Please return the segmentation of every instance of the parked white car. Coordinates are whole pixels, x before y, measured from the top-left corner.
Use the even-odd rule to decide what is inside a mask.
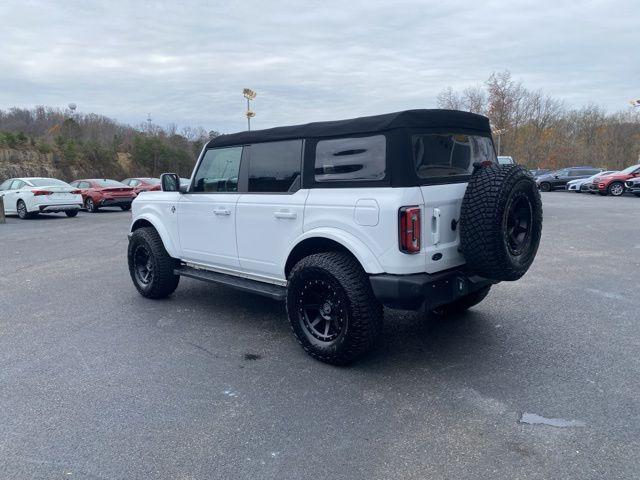
[[[498,156],[497,159],[499,164],[502,165],[506,165],[515,164],[513,157],[509,156]]]
[[[131,279],[141,295],[150,298],[168,297],[177,287],[181,276],[218,283],[285,301],[291,327],[305,350],[316,359],[335,364],[347,364],[373,347],[382,333],[383,307],[435,311],[443,314],[463,311],[481,302],[495,283],[520,279],[536,256],[542,228],[542,205],[533,177],[522,166],[497,164],[488,118],[470,113],[444,110],[413,110],[385,115],[223,135],[208,142],[197,163],[187,190],[181,189],[177,174],[162,174],[162,191],[150,191],[133,200],[128,260]]]
[[[74,217],[83,206],[82,197],[79,190],[60,180],[52,178],[26,177],[8,179],[0,185],[0,194],[3,198],[5,214],[9,215],[16,214],[22,219],[30,218],[40,213],[46,213],[65,212],[68,217]]]

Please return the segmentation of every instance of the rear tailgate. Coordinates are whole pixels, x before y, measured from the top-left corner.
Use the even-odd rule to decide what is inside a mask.
[[[420,186],[425,206],[423,224],[423,250],[426,255],[426,273],[433,273],[461,265],[465,263],[464,257],[459,250],[459,226],[460,210],[467,183],[453,183],[451,184]]]

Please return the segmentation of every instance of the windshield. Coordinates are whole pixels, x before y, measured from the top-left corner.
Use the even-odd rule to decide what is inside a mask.
[[[461,134],[420,134],[412,136],[412,142],[416,172],[420,178],[448,177],[470,175],[473,170],[473,163],[478,162],[487,162],[496,163],[496,157],[492,141],[490,137]]]
[[[619,172],[622,174],[629,174],[634,172],[635,170],[640,169],[640,165],[633,165],[629,167],[628,167],[621,171]]]
[[[51,178],[36,178],[34,179],[29,179],[28,182],[32,185],[37,187],[52,186],[63,186],[70,187],[70,185],[63,181]]]
[[[99,186],[102,187],[128,187],[122,183],[118,181],[107,179],[97,179],[93,181]]]

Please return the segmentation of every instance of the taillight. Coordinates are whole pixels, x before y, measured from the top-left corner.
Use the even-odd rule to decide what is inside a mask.
[[[34,190],[32,192],[34,196],[50,195],[54,192],[43,190]]]
[[[419,252],[421,247],[420,243],[421,233],[421,211],[419,207],[415,206],[409,206],[399,208],[399,248],[403,253],[414,254]]]
[[[72,190],[70,193],[75,195],[80,194],[81,194],[81,191],[79,190]]]

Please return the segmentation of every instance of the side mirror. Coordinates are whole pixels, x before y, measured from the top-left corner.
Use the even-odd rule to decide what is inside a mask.
[[[555,180],[556,179],[559,179],[560,178],[559,175],[554,175]]]
[[[163,173],[161,176],[161,187],[162,191],[169,192],[180,192],[180,179],[178,175],[174,173]]]

